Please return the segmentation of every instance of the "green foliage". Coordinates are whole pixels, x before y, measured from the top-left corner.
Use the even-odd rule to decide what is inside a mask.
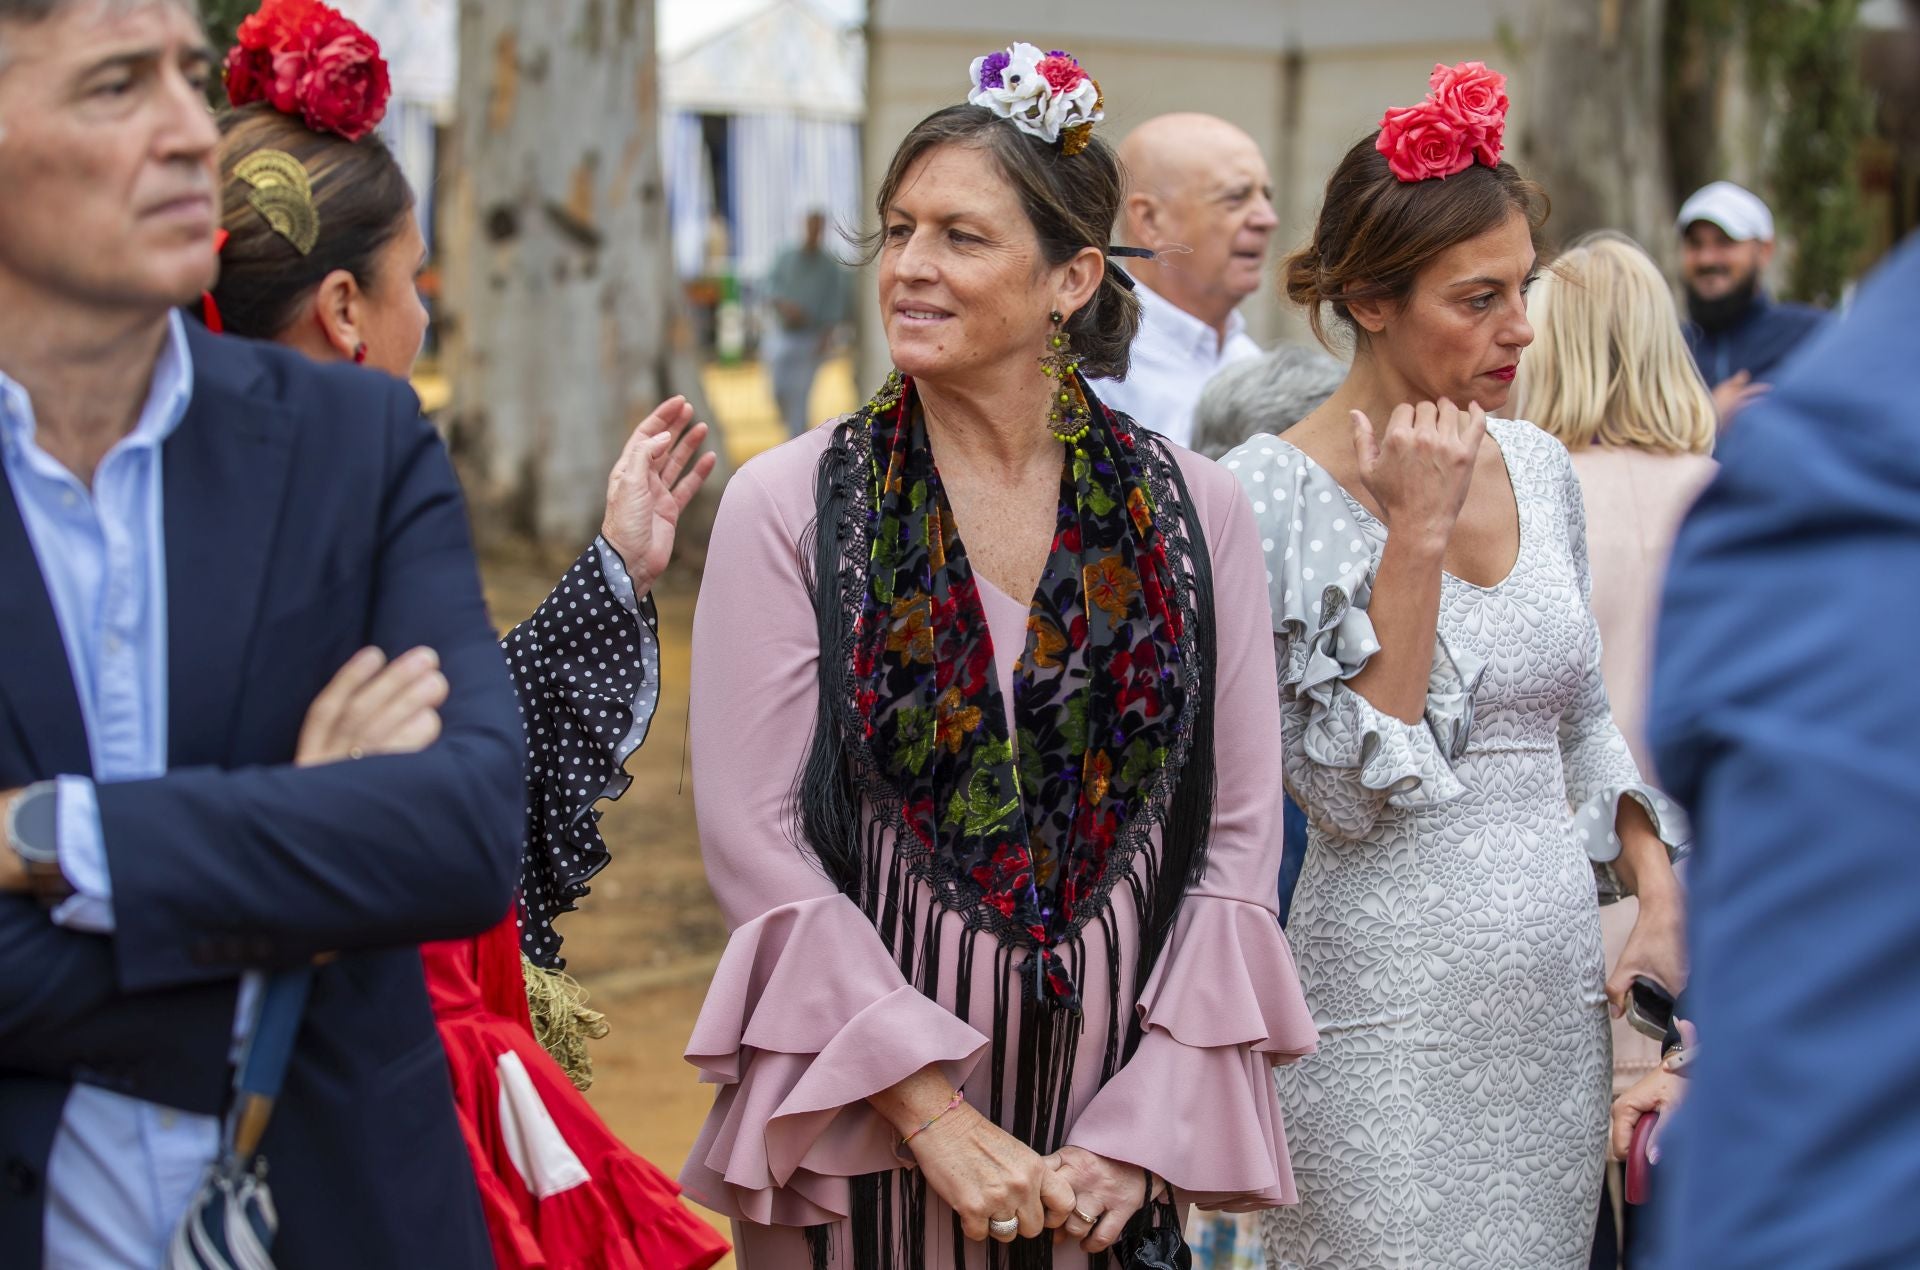
[[[1832,304],[1856,269],[1867,236],[1857,168],[1860,148],[1872,125],[1872,108],[1859,64],[1858,0],[1670,0],[1666,41],[1669,137],[1676,159],[1676,186],[1681,197],[1722,169],[1723,157],[1699,136],[1702,108],[1710,108],[1726,54],[1737,48],[1744,53],[1753,95],[1767,106],[1771,141],[1765,161],[1766,190],[1783,237],[1792,243],[1793,255],[1786,292],[1793,298]]]
[[[1872,125],[1872,111],[1859,63],[1858,24],[1859,0],[1747,0],[1748,47],[1756,75],[1773,90],[1783,104],[1769,163],[1774,208],[1790,230],[1794,247],[1788,290],[1795,297],[1832,304],[1856,267],[1867,238],[1858,167],[1860,148]]]
[[[201,0],[200,6],[210,47],[214,49],[216,56],[222,58],[235,41],[235,33],[241,21],[259,8],[263,0]],[[227,104],[223,78],[216,74],[208,88],[209,100],[214,107],[223,109]]]

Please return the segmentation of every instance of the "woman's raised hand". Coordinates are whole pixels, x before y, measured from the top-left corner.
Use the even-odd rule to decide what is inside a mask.
[[[683,396],[675,396],[660,404],[634,430],[610,474],[602,535],[620,556],[633,583],[636,597],[645,596],[670,561],[679,516],[713,471],[718,456],[711,452],[695,457],[710,431],[706,423],[692,423],[693,409]]]
[[[909,1146],[929,1187],[960,1215],[964,1236],[977,1242],[989,1238],[991,1221],[1017,1220],[1020,1237],[1033,1237],[1064,1224],[1074,1208],[1075,1194],[1065,1175],[1051,1167],[1045,1159],[964,1102],[913,1137]],[[992,1235],[1002,1242],[1012,1242],[1014,1234]]]
[[[1486,414],[1476,402],[1463,411],[1447,400],[1396,406],[1379,436],[1365,413],[1353,410],[1354,442],[1364,484],[1381,508],[1392,534],[1426,539],[1443,548],[1465,503],[1486,426]]]

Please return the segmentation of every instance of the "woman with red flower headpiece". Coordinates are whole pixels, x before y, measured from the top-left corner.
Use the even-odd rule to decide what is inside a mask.
[[[1288,926],[1322,1040],[1319,1052],[1277,1072],[1301,1203],[1264,1216],[1270,1266],[1332,1270],[1453,1266],[1578,1270],[1588,1264],[1609,1129],[1608,999],[1621,1009],[1636,975],[1679,991],[1685,976],[1678,893],[1668,853],[1688,835],[1680,809],[1643,781],[1609,711],[1592,612],[1581,489],[1565,448],[1525,422],[1487,417],[1507,404],[1516,366],[1533,338],[1525,298],[1538,266],[1545,197],[1499,157],[1507,102],[1503,77],[1478,63],[1435,68],[1426,100],[1388,114],[1333,172],[1311,242],[1287,261],[1287,289],[1324,338],[1329,309],[1354,354],[1346,382],[1284,437],[1258,436],[1226,458],[1260,520],[1280,674],[1284,777],[1312,826]],[[1640,915],[1612,979],[1605,976],[1598,902],[1636,892]]]
[[[726,1241],[681,1204],[673,1182],[614,1138],[537,1037],[528,995],[543,1005],[543,1024],[583,1085],[587,1071],[576,1031],[599,1023],[568,994],[552,919],[570,909],[607,858],[592,805],[625,790],[624,762],[644,738],[658,698],[659,656],[650,586],[669,558],[677,516],[713,468],[713,455],[693,460],[706,434],[683,399],[664,402],[636,431],[611,478],[604,529],[537,612],[502,641],[520,698],[531,751],[527,849],[516,909],[484,937],[425,946],[421,955],[497,1263],[504,1270],[701,1270],[726,1255]],[[425,254],[411,190],[375,131],[390,92],[386,66],[369,34],[318,0],[271,0],[242,24],[225,66],[231,109],[221,116],[222,269],[202,315],[215,330],[283,343],[322,361],[354,361],[404,378],[418,354],[428,320],[414,284]],[[315,704],[302,735],[300,762],[315,762],[428,745],[432,736],[379,734],[328,723],[340,700],[379,682],[381,660],[370,652],[352,660]]]

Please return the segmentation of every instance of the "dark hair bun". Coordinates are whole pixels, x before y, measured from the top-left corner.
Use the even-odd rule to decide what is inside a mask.
[[[330,274],[344,268],[365,288],[371,287],[378,253],[401,232],[415,201],[400,166],[377,134],[354,141],[314,131],[298,118],[279,112],[264,102],[222,112],[218,156],[222,204],[221,224],[230,234],[221,254],[220,276],[212,294],[226,331],[251,338],[275,339],[296,319],[310,292]],[[310,250],[303,253],[271,226],[252,201],[253,187],[235,174],[244,159],[265,150],[283,151],[300,164],[307,176],[318,229]]]

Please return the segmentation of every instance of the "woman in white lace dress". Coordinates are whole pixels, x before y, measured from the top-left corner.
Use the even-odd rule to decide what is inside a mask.
[[[1666,845],[1683,841],[1677,810],[1643,783],[1608,711],[1588,587],[1580,492],[1564,447],[1526,424],[1485,416],[1504,405],[1515,365],[1533,336],[1525,315],[1545,200],[1498,156],[1498,139],[1437,170],[1405,162],[1390,137],[1356,144],[1332,178],[1313,242],[1288,261],[1287,288],[1321,328],[1328,311],[1354,342],[1353,369],[1335,397],[1282,438],[1257,436],[1225,461],[1253,501],[1267,559],[1284,717],[1286,784],[1311,817],[1310,841],[1289,929],[1321,1040],[1320,1054],[1278,1073],[1301,1204],[1266,1216],[1269,1264],[1281,1268],[1571,1270],[1587,1265],[1605,1150],[1609,1079],[1607,1011],[1637,972],[1678,987],[1683,976],[1680,910]],[[1595,870],[1642,898],[1641,916],[1613,980],[1604,983]],[[1448,90],[1443,75],[1491,74],[1472,65],[1436,71],[1436,98]]]

